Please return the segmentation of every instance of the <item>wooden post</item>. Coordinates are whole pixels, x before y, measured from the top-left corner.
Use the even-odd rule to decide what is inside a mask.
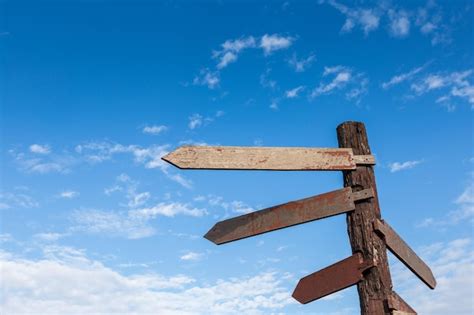
[[[343,171],[344,183],[344,187],[350,187],[355,191],[372,188],[374,192],[374,198],[364,200],[357,203],[355,211],[347,214],[347,218],[348,232],[353,253],[360,252],[365,260],[374,262],[375,267],[369,269],[365,272],[366,276],[364,281],[359,282],[357,286],[358,290],[362,315],[375,315],[392,314],[388,306],[388,301],[392,291],[392,286],[389,268],[387,258],[386,246],[382,239],[375,234],[373,228],[373,222],[381,218],[373,166],[359,166],[353,171]],[[337,127],[337,135],[340,148],[352,148],[355,155],[369,155],[371,153],[364,124],[359,122],[345,122]]]

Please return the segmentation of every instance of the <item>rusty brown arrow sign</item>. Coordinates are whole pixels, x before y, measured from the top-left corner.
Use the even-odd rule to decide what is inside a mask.
[[[436,281],[431,270],[423,261],[403,240],[386,222],[377,219],[374,223],[374,230],[381,235],[390,251],[399,259],[421,280],[429,287],[433,290],[436,286]]]
[[[367,189],[353,193],[351,188],[344,188],[315,196],[275,206],[219,222],[212,227],[204,237],[216,244],[221,244],[288,227],[354,210],[356,201],[373,197],[373,189]]]
[[[354,155],[352,149],[348,148],[311,148],[289,147],[249,147],[227,146],[183,146],[163,157],[163,160],[182,169],[211,169],[234,170],[355,170],[357,165],[371,165],[375,164],[375,158],[371,155]]]
[[[349,257],[301,279],[299,281],[292,295],[297,301],[304,304],[308,303],[356,284],[364,278],[363,273],[367,269],[372,267],[373,263],[365,262],[361,254],[360,253],[356,253]]]

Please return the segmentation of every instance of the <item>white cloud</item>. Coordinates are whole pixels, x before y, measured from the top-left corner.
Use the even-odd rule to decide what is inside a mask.
[[[437,280],[437,286],[435,290],[430,290],[407,269],[398,262],[392,267],[392,273],[394,276],[394,282],[401,296],[420,314],[444,315],[447,314],[468,315],[472,314],[473,304],[472,297],[474,293],[474,254],[471,238],[462,238],[446,242],[433,244],[421,250],[420,255],[431,268]]]
[[[196,75],[193,80],[193,85],[207,86],[209,89],[213,89],[219,86],[220,80],[220,73],[217,71],[211,71],[208,69],[204,69],[200,71],[199,75]]]
[[[79,192],[70,190],[64,190],[66,191],[62,191],[58,196],[61,198],[68,199],[72,199],[77,197],[81,194]]]
[[[160,215],[168,217],[173,217],[177,215],[184,215],[196,217],[200,217],[205,215],[208,213],[206,209],[192,207],[188,204],[177,202],[172,202],[168,203],[162,202],[154,206],[131,210],[129,214],[131,218],[145,219],[147,220],[152,219]]]
[[[186,261],[197,261],[201,260],[204,256],[204,254],[203,253],[199,253],[190,251],[186,253],[181,256],[180,257],[181,260]]]
[[[426,6],[418,9],[416,13],[415,23],[419,28],[421,34],[431,37],[431,45],[446,44],[451,42],[451,28],[443,22],[442,9],[436,5],[434,1],[428,1]]]
[[[411,10],[402,8],[387,1],[381,1],[377,2],[371,7],[358,7],[360,6],[350,7],[334,0],[327,0],[329,1],[320,0],[320,3],[327,3],[336,9],[345,16],[345,21],[341,29],[341,33],[347,33],[352,31],[357,28],[361,29],[367,37],[370,32],[379,28],[380,24],[385,23],[387,24],[388,33],[397,38],[402,38],[409,35],[412,23],[417,26],[423,35],[431,37],[431,41],[432,45],[451,42],[451,27],[443,22],[442,9],[433,1],[427,1],[426,5],[416,10]]]
[[[15,162],[19,167],[23,171],[29,173],[37,173],[41,174],[56,173],[61,173],[63,174],[71,172],[69,168],[73,165],[77,163],[71,156],[67,154],[59,155],[54,155],[50,153],[43,153],[33,152],[30,147],[30,153],[26,152],[18,152],[15,150],[9,150],[9,154],[13,157]],[[38,150],[37,148],[33,150]]]
[[[47,241],[52,242],[56,241],[65,236],[65,234],[48,232],[49,233],[39,233],[34,235],[35,238],[43,241]]]
[[[296,54],[293,54],[291,59],[288,60],[289,65],[296,71],[294,72],[303,72],[308,69],[311,65],[316,59],[316,57],[314,54],[310,54],[308,57],[300,59],[297,58]]]
[[[142,131],[143,133],[153,135],[157,135],[164,132],[169,128],[163,125],[153,125],[151,126],[145,126]]]
[[[1,233],[0,236],[0,244],[2,243],[9,242],[13,240],[13,236],[12,238],[11,234],[7,233]],[[0,251],[0,258],[1,256],[1,249]]]
[[[23,192],[19,192],[15,191],[16,192],[0,192],[0,210],[5,209],[25,208],[26,209],[35,208],[39,207],[39,203],[35,199],[29,195]]]
[[[463,99],[471,104],[471,108],[474,108],[474,88],[469,79],[473,75],[473,70],[472,69],[459,72],[453,72],[446,74],[441,73],[429,74],[423,78],[411,84],[411,90],[415,92],[418,96],[430,92],[440,90],[444,91],[445,94],[437,99],[437,103],[448,103],[454,97]]]
[[[135,217],[130,217],[127,213],[121,212],[115,212],[92,209],[83,209],[79,210],[75,210],[71,216],[71,219],[75,225],[71,229],[72,232],[79,231],[95,234],[103,234],[114,237],[119,236],[125,237],[129,239],[136,239],[148,237],[155,234],[155,229],[148,225],[148,220]]]
[[[212,194],[205,197],[204,196],[200,196],[201,201],[207,201],[210,206],[219,207],[225,210],[226,211],[230,211],[234,213],[244,214],[249,213],[255,211],[255,208],[254,208],[250,206],[246,203],[242,201],[238,200],[229,201],[225,201],[223,197],[214,195],[213,196]]]
[[[390,22],[389,26],[390,32],[394,37],[398,37],[400,38],[408,36],[410,31],[410,22],[407,11],[401,10],[397,11],[392,9],[388,11],[388,15],[390,20]]]
[[[395,85],[397,85],[405,81],[410,80],[417,74],[422,71],[425,67],[426,66],[422,66],[413,69],[406,73],[399,74],[392,77],[389,81],[382,83],[382,88],[387,89]]]
[[[327,67],[324,68],[323,77],[332,76],[332,80],[329,82],[320,82],[319,86],[313,89],[310,95],[310,98],[314,98],[323,95],[330,94],[337,90],[347,89],[345,95],[348,100],[354,101],[358,104],[360,101],[362,96],[367,93],[368,80],[363,73],[356,73],[350,68],[338,65],[339,66]]]
[[[203,119],[204,119],[202,115],[196,113],[188,117],[189,121],[188,126],[188,128],[192,130],[197,128],[203,125]]]
[[[277,83],[276,81],[269,78],[271,72],[271,68],[266,68],[264,72],[260,75],[260,85],[265,88],[269,88],[273,90],[277,88]]]
[[[29,146],[29,148],[32,153],[41,154],[42,154],[46,155],[51,153],[51,147],[47,145],[33,144]]]
[[[266,34],[264,35],[263,35],[260,41],[260,46],[264,51],[265,55],[268,55],[275,51],[283,49],[285,49],[291,46],[294,40],[295,39],[289,36],[282,36],[277,34],[273,34],[271,35]]]
[[[286,98],[295,98],[299,96],[299,93],[303,91],[305,87],[303,86],[298,86],[298,87],[288,90],[285,93]]]
[[[376,30],[379,26],[380,20],[382,13],[379,8],[351,8],[337,2],[333,0],[329,0],[328,3],[335,8],[340,12],[345,15],[346,19],[344,24],[341,29],[342,32],[348,32],[352,31],[356,26],[360,27],[363,31],[366,36],[372,31]]]
[[[459,195],[455,202],[457,209],[448,212],[444,217],[435,219],[431,217],[425,219],[416,226],[419,227],[427,227],[444,228],[455,225],[461,223],[468,223],[472,225],[474,222],[474,179],[471,175],[471,179],[461,195]]]
[[[350,80],[351,78],[351,71],[341,71],[334,77],[332,81],[326,84],[321,83],[318,88],[314,89],[312,95],[313,97],[329,93],[335,89],[339,89],[346,85]]]
[[[219,61],[217,65],[217,69],[222,69],[226,67],[231,63],[235,62],[238,58],[238,54],[245,49],[250,48],[254,48],[256,45],[256,41],[253,36],[244,37],[239,39],[225,41],[221,46],[223,50],[213,52],[213,58],[215,58]]]
[[[390,172],[392,172],[392,173],[404,170],[411,169],[422,163],[422,160],[412,160],[414,161],[396,162],[391,163],[387,166],[389,166]]]
[[[269,107],[271,109],[275,111],[277,111],[279,108],[278,100],[277,99],[273,99],[270,104]]]
[[[199,284],[198,280],[182,274],[167,276],[149,272],[124,275],[98,261],[89,259],[84,252],[72,248],[50,247],[45,250],[45,257],[36,260],[20,258],[8,253],[0,254],[0,263],[2,267],[2,290],[1,309],[8,314],[22,314],[34,312],[40,314],[156,314],[179,315],[224,315],[240,314],[259,315],[277,313],[286,306],[295,303],[291,297],[291,293],[285,287],[287,279],[283,276],[274,272],[264,272],[253,276],[219,280],[213,283]]]

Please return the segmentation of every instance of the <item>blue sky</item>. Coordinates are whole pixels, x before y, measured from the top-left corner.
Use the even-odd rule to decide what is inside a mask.
[[[217,221],[273,205],[342,188],[341,172],[181,171],[165,164],[160,157],[182,144],[337,147],[336,126],[346,119],[365,122],[373,152],[377,158],[376,175],[383,216],[432,268],[439,284],[433,292],[390,255],[394,289],[421,314],[473,314],[473,211],[473,110],[474,106],[473,9],[469,1],[344,2],[340,1],[206,1],[33,1],[1,1],[0,40],[2,55],[1,87],[1,157],[0,224],[1,307],[5,314],[357,314],[359,309],[355,286],[308,305],[299,305],[290,296],[299,278],[351,255],[344,216],[334,217],[219,246],[201,238]]]

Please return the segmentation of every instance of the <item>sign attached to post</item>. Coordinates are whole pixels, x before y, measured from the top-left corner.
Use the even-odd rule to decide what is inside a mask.
[[[248,147],[226,146],[183,146],[163,157],[162,159],[182,169],[210,169],[233,170],[289,170],[298,171],[321,170],[354,170],[358,164],[363,165],[371,165],[375,164],[375,158],[371,155],[358,156],[353,154],[352,149],[348,149],[285,147]]]
[[[421,280],[429,287],[433,290],[436,286],[436,281],[431,270],[423,261],[401,238],[391,227],[390,225],[382,220],[376,220],[374,223],[374,227],[375,231],[381,234],[384,239],[387,246],[392,253],[398,258]]]
[[[322,194],[308,198],[279,205],[219,222],[214,225],[204,237],[218,245],[272,231],[311,221],[316,220],[351,211],[355,209],[355,201],[373,197],[373,191],[370,189],[353,193],[351,187],[342,189]]]

